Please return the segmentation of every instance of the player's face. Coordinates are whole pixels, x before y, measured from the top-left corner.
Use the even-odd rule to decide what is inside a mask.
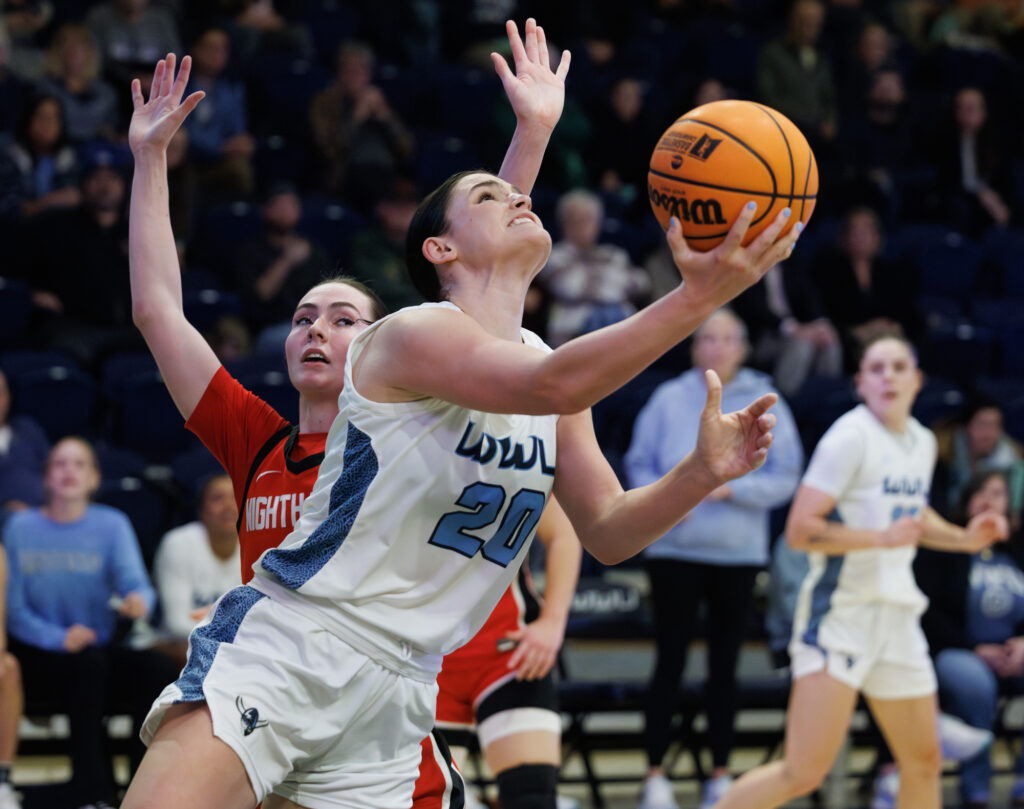
[[[67,502],[86,501],[99,484],[99,473],[91,450],[77,440],[63,440],[54,447],[49,457],[44,478],[44,485],[51,498]]]
[[[219,533],[234,531],[238,515],[231,478],[224,476],[218,476],[206,486],[199,514],[200,519],[209,531],[215,531]]]
[[[1002,515],[1007,515],[1009,510],[1009,494],[1006,480],[1000,475],[993,475],[987,479],[977,491],[968,500],[966,512],[969,519],[985,512],[995,512]]]
[[[531,279],[545,263],[550,252],[551,238],[532,209],[531,199],[506,182],[490,174],[478,173],[463,177],[453,190],[448,210],[449,230],[445,237],[454,245],[460,262],[472,267],[491,267],[498,260],[522,261],[525,266],[531,269]]]
[[[897,339],[883,339],[872,344],[862,359],[857,377],[857,390],[869,408],[885,424],[892,419],[903,420],[909,415],[915,397],[921,386],[921,375],[909,346]]]
[[[292,318],[292,327],[285,341],[285,352],[289,376],[293,385],[302,395],[322,394],[337,397],[343,387],[345,361],[350,341],[373,321],[373,303],[364,293],[343,283],[329,283],[314,287],[302,298]]]

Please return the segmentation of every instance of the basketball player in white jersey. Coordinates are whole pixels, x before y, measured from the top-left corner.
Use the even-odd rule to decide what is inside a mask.
[[[913,347],[898,333],[875,336],[865,347],[856,380],[863,403],[836,420],[819,442],[789,512],[785,536],[792,547],[810,552],[810,568],[797,601],[790,652],[793,682],[787,718],[784,758],[747,772],[716,805],[716,809],[769,809],[813,790],[820,784],[845,738],[859,694],[863,694],[897,761],[901,776],[898,809],[936,809],[941,805],[940,776],[942,759],[937,733],[936,679],[919,621],[927,602],[915,583],[911,567],[918,545],[949,551],[973,552],[1008,534],[1006,516],[988,512],[973,518],[965,529],[945,521],[927,503],[936,455],[936,437],[909,414],[922,380]]]
[[[551,241],[524,194],[491,173],[456,174],[423,202],[409,230],[407,257],[415,281],[439,302],[400,311],[367,327],[350,345],[343,392],[320,472],[295,531],[261,557],[251,585],[228,592],[191,636],[189,661],[180,678],[159,697],[142,731],[150,746],[122,807],[254,807],[373,807],[405,809],[411,798],[421,740],[432,726],[439,661],[478,630],[517,571],[553,486],[585,547],[605,564],[624,560],[663,534],[714,488],[763,464],[771,443],[773,395],[763,396],[738,413],[721,414],[721,383],[711,371],[696,449],[662,479],[625,493],[596,443],[588,410],[693,331],[701,321],[790,253],[800,228],[779,237],[790,211],[782,213],[745,248],[741,243],[757,207],[747,206],[722,244],[706,254],[689,250],[677,221],[667,236],[683,280],[678,289],[625,321],[551,349],[520,326],[526,292],[550,253]]]

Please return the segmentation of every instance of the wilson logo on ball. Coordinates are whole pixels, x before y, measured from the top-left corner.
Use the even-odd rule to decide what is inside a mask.
[[[716,148],[722,143],[722,139],[715,139],[711,138],[706,134],[702,134],[698,140],[689,149],[688,154],[693,157],[700,160],[705,161],[709,158]]]
[[[652,204],[656,207],[665,210],[670,216],[674,216],[685,222],[696,224],[709,224],[721,225],[726,223],[720,203],[713,199],[690,199],[662,193],[649,185],[649,197]]]

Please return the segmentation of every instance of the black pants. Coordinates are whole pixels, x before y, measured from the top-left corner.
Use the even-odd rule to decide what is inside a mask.
[[[726,767],[734,738],[734,718],[736,710],[736,666],[750,608],[754,580],[759,568],[755,566],[722,566],[648,557],[645,563],[651,586],[657,653],[656,665],[648,692],[645,732],[647,754],[650,766],[660,766],[671,740],[671,723],[689,646],[694,634],[700,602],[706,603],[708,666],[708,679],[705,690],[705,706],[713,767]]]
[[[21,665],[27,706],[30,711],[33,703],[51,707],[69,716],[72,766],[71,796],[79,806],[101,800],[116,804],[110,759],[106,752],[106,734],[103,718],[112,713],[129,713],[134,721],[135,734],[132,742],[131,769],[133,774],[145,750],[136,733],[154,700],[164,687],[176,678],[179,670],[170,659],[159,652],[133,649],[116,645],[104,647],[89,647],[78,653],[54,652],[24,644],[10,638],[10,649]]]

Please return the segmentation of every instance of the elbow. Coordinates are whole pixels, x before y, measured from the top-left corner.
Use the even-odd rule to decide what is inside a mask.
[[[133,300],[132,309],[132,319],[134,324],[140,331],[145,332],[148,327],[152,325],[156,318],[156,308],[151,303]]]
[[[536,381],[533,389],[538,398],[539,404],[539,410],[545,414],[558,415],[570,415],[584,411],[591,406],[592,402],[585,396],[583,392],[577,389],[564,378],[558,378],[553,374],[542,374]]]

